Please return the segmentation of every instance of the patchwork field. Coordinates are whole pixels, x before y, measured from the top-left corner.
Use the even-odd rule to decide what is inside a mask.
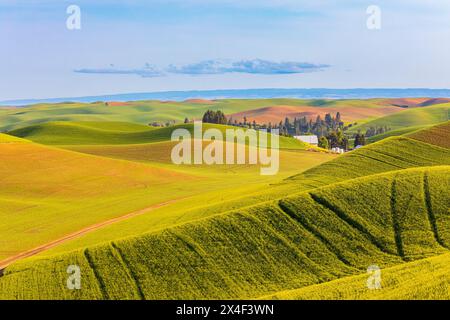
[[[0,135],[0,282],[0,299],[390,299],[449,299],[448,254],[450,246],[450,164],[448,102],[444,99],[411,99],[329,100],[268,99],[252,100],[190,100],[183,102],[149,101],[87,104],[71,103],[42,105],[0,110],[0,128],[10,131]],[[375,125],[388,125],[395,130],[372,138],[371,144],[339,156],[288,137],[280,137],[280,172],[275,176],[262,176],[257,165],[174,165],[169,156],[175,143],[169,140],[174,129],[183,128],[193,133],[193,123],[160,128],[148,126],[149,122],[199,118],[206,109],[222,110],[227,114],[249,114],[282,117],[303,109],[316,115],[338,110],[348,122],[359,121],[352,131]],[[69,290],[65,287],[68,265],[79,265],[82,271],[82,290]],[[382,269],[382,290],[367,290],[367,267],[375,264]],[[205,124],[203,130],[213,128],[223,133],[229,126]]]
[[[450,148],[450,138],[449,140],[450,132],[450,122],[447,122],[440,125],[438,125],[426,130],[422,130],[414,132],[408,135],[411,138],[421,141],[429,143],[446,148]]]
[[[292,106],[280,105],[265,107],[233,114],[230,116],[234,119],[242,122],[245,116],[249,122],[254,120],[258,123],[271,123],[275,124],[285,120],[286,116],[290,119],[306,117],[309,121],[309,119],[315,120],[318,115],[323,119],[328,112],[334,115],[340,111],[343,121],[350,123],[363,119],[368,119],[392,114],[403,111],[403,109],[395,106],[386,106],[374,105],[370,107],[364,106],[354,106],[352,101],[346,101],[341,103],[330,106],[326,105],[322,107],[312,106]]]
[[[204,100],[195,99],[183,102],[163,101],[142,101],[110,103],[99,102],[95,103],[78,103],[40,104],[16,108],[0,108],[0,130],[11,130],[41,123],[59,121],[130,122],[144,125],[156,121],[166,122],[171,121],[183,122],[186,117],[190,119],[200,119],[207,109],[220,110],[228,115],[236,115],[232,117],[237,120],[245,115],[251,120],[282,120],[286,117],[293,117],[302,113],[308,116],[314,117],[320,114],[340,111],[343,115],[344,121],[351,122],[358,120],[368,120],[406,110],[404,102],[387,99],[347,100],[261,99],[238,99]],[[443,100],[421,99],[422,103],[434,104],[448,102]]]
[[[275,202],[258,205],[133,238],[124,239],[47,259],[34,259],[16,264],[6,270],[0,282],[3,298],[62,299],[66,298],[87,299],[141,298],[152,299],[202,299],[251,298],[328,281],[347,275],[358,274],[375,262],[382,268],[447,252],[450,239],[445,231],[450,229],[448,211],[442,205],[449,201],[448,193],[442,202],[438,196],[446,193],[441,180],[449,182],[450,172],[448,167],[415,169],[371,177],[335,185]],[[86,288],[72,291],[61,288],[60,282],[66,278],[66,265],[78,264],[85,272]],[[29,290],[30,287],[45,288],[44,290]]]
[[[388,126],[393,130],[411,127],[435,125],[450,120],[450,103],[440,104],[422,108],[403,109],[404,111],[395,114],[389,115],[369,121],[362,122],[358,125],[351,128],[349,132],[357,132],[359,129],[363,132],[370,127],[377,127]]]

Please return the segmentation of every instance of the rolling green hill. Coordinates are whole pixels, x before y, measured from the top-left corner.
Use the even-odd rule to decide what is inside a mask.
[[[352,127],[349,132],[355,133],[359,130],[364,132],[371,127],[381,127],[388,126],[393,130],[400,129],[404,129],[407,127],[413,127],[433,125],[448,121],[450,116],[450,104],[448,103],[426,107],[407,109],[400,112],[375,119]]]
[[[234,193],[225,192],[213,203],[209,201],[205,203],[201,198],[194,198],[157,211],[153,214],[140,216],[108,227],[56,248],[48,253],[58,253],[100,243],[113,238],[131,236],[146,232],[169,227],[174,224],[183,223],[271,200],[279,199],[291,195],[338,182],[365,176],[404,169],[428,166],[450,165],[450,150],[412,139],[401,137],[393,137],[337,157],[331,160],[315,166],[280,182],[274,181],[269,187],[258,190]],[[114,157],[125,157],[129,159],[144,159],[151,149],[146,151],[141,148],[134,150],[127,149],[94,146],[95,150],[91,148],[77,148],[77,150]],[[298,166],[306,160],[306,156],[315,157],[321,154],[308,152],[305,156],[300,155],[300,162],[294,162],[294,159],[285,157],[284,152],[280,152],[280,164],[292,163],[293,167]]]
[[[7,250],[0,250],[0,259],[100,222],[167,201],[173,202],[148,214],[139,214],[74,239],[41,254],[9,265],[0,276],[0,299],[245,299],[262,297],[287,298],[329,297],[394,298],[431,298],[430,289],[437,293],[437,297],[444,297],[448,282],[443,266],[450,246],[450,214],[448,210],[450,177],[450,151],[448,144],[448,123],[418,131],[406,136],[390,137],[340,156],[311,168],[313,162],[322,163],[329,154],[304,151],[307,146],[292,139],[280,141],[284,149],[280,154],[285,166],[282,174],[309,169],[282,181],[257,178],[250,168],[173,167],[161,154],[170,150],[170,135],[174,127],[157,129],[123,122],[66,122],[45,123],[14,130],[16,136],[77,150],[73,152],[31,143],[16,143],[23,139],[0,134],[0,161],[7,165],[0,167],[0,207],[2,243]],[[367,278],[367,267],[374,264],[386,270],[387,292],[379,295],[364,291],[359,281]],[[77,264],[82,270],[82,290],[66,290],[67,266]],[[435,271],[436,277],[418,275],[419,269]],[[423,290],[412,290],[413,280],[425,285]],[[205,125],[223,132],[227,126]],[[192,131],[192,124],[176,126]],[[331,290],[328,295],[321,292],[322,285]],[[298,162],[303,155],[309,164]]]
[[[13,130],[8,134],[27,139],[37,143],[52,145],[103,145],[126,144],[140,144],[170,141],[172,132],[177,129],[187,129],[193,137],[194,128],[194,124],[182,124],[169,127],[155,128],[129,123],[105,122],[100,125],[96,122],[49,122]],[[311,146],[296,139],[280,136],[280,148],[285,149],[309,149]],[[205,123],[202,125],[203,131],[210,129],[218,129],[225,137],[225,130],[230,129],[238,129],[235,127]],[[268,137],[270,144],[270,133]]]
[[[23,127],[47,122],[68,121],[94,121],[98,122],[109,121],[119,121],[132,122],[144,125],[156,121],[165,121],[174,120],[182,123],[186,116],[190,119],[200,119],[207,109],[216,110],[221,110],[227,114],[269,105],[283,101],[284,99],[241,100],[239,99],[227,99],[229,100],[205,101],[200,103],[195,101],[178,102],[168,101],[140,101],[106,104],[102,102],[94,103],[69,103],[47,104],[38,104],[20,108],[0,110],[0,130],[11,130]],[[286,99],[286,102],[295,103],[296,99]],[[297,101],[298,105],[302,101]]]
[[[383,268],[448,252],[450,241],[450,218],[446,205],[450,200],[446,187],[450,178],[450,167],[439,167],[404,170],[362,178],[326,187],[273,202],[268,202],[136,237],[128,238],[45,259],[31,259],[9,266],[0,280],[0,298],[7,299],[203,299],[253,298],[330,281],[345,276],[364,273],[368,266],[375,264]],[[68,290],[64,287],[67,279],[67,266],[75,264],[81,266],[83,290]]]
[[[313,180],[322,183],[332,183],[368,175],[397,170],[423,166],[444,165],[450,165],[450,149],[444,148],[405,137],[391,137],[345,154],[344,155],[306,171],[288,179],[300,182]]]
[[[0,132],[0,143],[9,143],[28,142],[30,142],[24,139],[23,139],[13,136],[5,134],[1,134]]]
[[[45,244],[92,225],[142,211],[152,211],[168,204],[184,200],[184,209],[219,202],[224,195],[229,199],[267,188],[271,182],[278,182],[292,174],[306,169],[335,157],[331,154],[302,151],[280,151],[280,157],[284,163],[280,166],[279,176],[260,176],[260,166],[254,165],[208,166],[178,166],[171,163],[170,159],[164,163],[158,162],[157,148],[164,144],[160,152],[170,156],[170,146],[166,142],[150,144],[134,145],[145,149],[138,148],[137,153],[144,158],[149,152],[153,157],[139,162],[130,150],[120,149],[121,157],[94,156],[89,154],[69,151],[59,148],[31,143],[21,143],[23,139],[1,134],[0,139],[0,175],[1,179],[0,190],[0,266],[4,260]],[[128,126],[117,124],[102,124],[103,133],[118,132],[118,126],[124,133]],[[165,214],[155,216],[156,219],[174,221],[182,219],[183,215],[173,217],[166,209]],[[129,149],[130,145],[116,145]],[[185,219],[193,219],[193,216],[185,215]],[[92,130],[87,126],[82,126],[87,130]],[[123,161],[124,157],[133,161]],[[97,147],[106,147],[97,145],[91,145]]]
[[[88,121],[102,122],[120,121],[137,123],[144,125],[156,121],[176,121],[181,124],[187,116],[190,119],[200,119],[206,110],[220,110],[228,115],[240,112],[273,106],[314,107],[321,109],[330,109],[334,112],[336,108],[340,108],[350,115],[355,114],[354,109],[368,109],[356,118],[372,119],[375,115],[386,114],[402,109],[380,99],[356,100],[320,100],[286,99],[240,99],[204,100],[190,100],[182,102],[166,101],[109,102],[107,106],[104,102],[90,103],[76,103],[72,102],[51,104],[37,104],[24,107],[7,109],[0,109],[0,130],[12,130],[17,128],[50,122],[67,121],[73,122]]]
[[[445,254],[439,256],[412,262],[388,268],[381,270],[381,289],[377,290],[367,290],[367,284],[368,274],[347,277],[322,284],[306,287],[301,289],[286,291],[264,297],[261,299],[299,300],[297,299],[314,300],[341,300],[345,299],[352,300],[378,299],[383,300],[450,300],[450,279],[448,276],[450,273],[450,254]]]
[[[414,126],[412,127],[407,127],[399,129],[391,130],[384,133],[373,136],[366,138],[366,140],[370,143],[376,142],[384,139],[389,137],[398,136],[403,136],[416,131],[428,128],[429,126]]]
[[[179,198],[199,191],[200,186],[187,184],[204,179],[196,175],[128,161],[118,160],[78,153],[40,145],[33,143],[14,142],[0,143],[0,235],[0,261],[14,255],[88,226],[163,202],[174,199],[174,192]],[[187,182],[185,187],[180,185],[179,180]]]

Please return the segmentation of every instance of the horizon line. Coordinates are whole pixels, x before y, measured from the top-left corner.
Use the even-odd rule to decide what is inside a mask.
[[[338,88],[313,87],[309,88],[276,88],[212,89],[179,90],[157,91],[131,92],[91,95],[84,95],[68,97],[34,98],[12,99],[0,100],[0,106],[21,106],[42,103],[58,103],[71,102],[90,103],[98,101],[109,102],[117,101],[121,102],[146,100],[169,101],[173,100],[179,102],[191,99],[207,98],[215,100],[226,99],[260,99],[281,98],[304,99],[330,99],[334,100],[345,99],[359,99],[394,98],[450,98],[450,88],[418,88],[410,87],[384,88],[380,87],[366,88],[359,87],[353,88]],[[366,92],[366,93],[379,91],[404,93],[412,91],[437,92],[445,93],[445,95],[402,95],[394,96],[370,95],[358,97],[358,94],[351,95],[351,91],[355,92]],[[236,94],[253,93],[255,94],[259,92],[261,96],[252,97],[250,96],[230,96],[234,93]],[[298,96],[302,92],[306,93],[314,91],[323,91],[321,94],[308,96]],[[333,95],[332,92],[341,93],[347,92],[347,95],[337,96],[326,96],[327,93]],[[276,90],[287,95],[275,94]],[[221,94],[225,96],[214,97],[214,94],[219,95]],[[140,95],[149,97],[136,97]],[[269,96],[271,91],[274,96]],[[294,95],[297,91],[297,96]]]

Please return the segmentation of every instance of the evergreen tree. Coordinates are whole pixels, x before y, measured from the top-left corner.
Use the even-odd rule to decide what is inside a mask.
[[[339,124],[343,121],[341,121],[341,116],[340,112],[337,112],[335,121],[336,121],[337,124]]]
[[[321,136],[323,137],[320,137],[319,141],[318,146],[322,148],[327,149],[329,148],[329,144],[327,138],[325,136]]]
[[[331,114],[327,113],[325,116],[325,122],[327,125],[327,126],[331,127],[333,123],[333,118],[332,120]]]
[[[206,123],[225,124],[227,123],[227,121],[226,117],[223,112],[219,110],[215,112],[211,110],[207,110],[203,116],[202,121],[202,122]]]

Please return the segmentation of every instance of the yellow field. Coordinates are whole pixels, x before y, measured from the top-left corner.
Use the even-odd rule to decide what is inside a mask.
[[[295,152],[282,152],[280,176],[260,176],[258,166],[212,166],[180,167],[164,162],[149,161],[141,163],[95,156],[29,143],[1,143],[0,148],[0,176],[2,180],[0,187],[0,226],[1,240],[0,261],[94,224],[147,208],[155,210],[154,221],[165,221],[159,224],[142,225],[142,229],[154,228],[179,220],[197,218],[179,212],[173,216],[169,214],[170,210],[165,208],[153,208],[152,206],[170,201],[166,206],[170,206],[182,201],[181,206],[196,206],[220,202],[225,193],[217,193],[218,190],[227,190],[227,197],[237,197],[265,188],[270,182],[279,181],[295,172],[304,170],[335,157],[329,154],[303,151]],[[130,152],[121,152],[122,158],[130,158]],[[167,151],[167,146],[160,144],[163,150]],[[139,228],[134,232],[142,232]]]

